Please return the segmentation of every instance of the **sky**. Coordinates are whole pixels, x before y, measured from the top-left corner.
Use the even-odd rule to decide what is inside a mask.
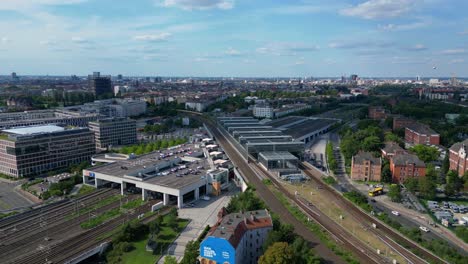
[[[336,76],[355,74],[366,77],[412,77],[447,76],[468,77],[468,1],[462,0],[235,0],[0,0],[0,75],[6,75],[14,71],[21,75],[85,75],[94,71],[99,71],[104,74],[135,76],[212,76],[235,77],[305,77]]]

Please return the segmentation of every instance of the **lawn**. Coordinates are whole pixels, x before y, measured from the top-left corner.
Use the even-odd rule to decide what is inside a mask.
[[[161,252],[164,252],[167,248],[176,238],[180,232],[174,230],[169,227],[165,216],[164,218],[163,224],[159,233],[156,239],[158,245],[155,250],[153,255],[153,252],[146,251],[146,244],[149,237],[149,233],[144,239],[138,241],[132,242],[134,249],[129,252],[123,254],[122,259],[122,263],[126,264],[143,263],[154,263],[160,256]],[[181,231],[189,224],[189,220],[183,219],[178,219],[178,226]]]
[[[82,196],[90,193],[96,190],[97,189],[93,187],[88,185],[83,185],[78,192],[78,196]]]

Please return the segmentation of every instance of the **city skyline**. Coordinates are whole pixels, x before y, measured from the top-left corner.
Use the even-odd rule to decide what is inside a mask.
[[[170,76],[240,76],[244,77],[309,76],[338,76],[356,73],[362,76],[382,77],[415,76],[468,76],[468,26],[468,20],[463,13],[468,4],[461,1],[424,0],[335,0],[324,3],[320,1],[270,1],[188,0],[138,1],[139,5],[103,0],[20,0],[0,2],[0,57],[3,63],[0,69],[1,76],[17,71],[19,75],[83,75],[97,70],[114,75],[119,74],[135,76],[151,75]]]

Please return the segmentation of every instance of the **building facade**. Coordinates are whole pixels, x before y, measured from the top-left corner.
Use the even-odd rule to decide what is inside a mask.
[[[407,151],[399,146],[398,143],[394,142],[386,142],[384,148],[381,149],[381,153],[383,158],[390,159],[394,156],[399,154],[403,154],[407,153]]]
[[[413,145],[417,144],[430,145],[439,145],[440,143],[440,135],[436,132],[427,126],[422,124],[414,123],[416,124],[411,124],[405,127],[405,143],[408,144]]]
[[[404,128],[409,125],[416,123],[414,120],[406,117],[400,116],[394,116],[393,119],[393,130],[395,130],[399,129]]]
[[[112,97],[113,95],[113,90],[110,76],[101,76],[99,72],[96,72],[92,74],[94,75],[89,75],[88,78],[88,83],[90,91],[92,91],[96,98],[107,97]]]
[[[136,121],[134,120],[123,118],[108,118],[106,119],[102,119],[94,122],[90,122],[89,125],[90,130],[94,133],[96,145],[96,149],[101,150],[107,150],[111,146],[117,146],[134,144],[137,142],[136,125]]]
[[[352,157],[351,168],[351,180],[370,181],[381,181],[381,165],[382,163],[381,158],[374,157],[372,153],[368,152],[361,152],[356,155]]]
[[[92,132],[87,128],[72,128],[68,129],[54,125],[46,125],[42,126],[34,126],[3,130],[0,142],[0,172],[7,175],[15,177],[25,177],[39,175],[54,170],[65,168],[73,164],[78,164],[82,162],[89,162],[95,151],[94,137]]]
[[[457,172],[460,177],[462,177],[468,170],[468,153],[467,155],[468,147],[468,139],[467,139],[462,142],[454,143],[456,144],[452,145],[449,151],[450,170],[453,170]]]
[[[247,211],[249,212],[228,214],[223,207],[218,214],[218,222],[212,229],[206,239],[200,245],[200,256],[199,260],[201,264],[221,263],[226,264],[257,264],[259,258],[263,253],[263,245],[269,233],[273,228],[273,224],[271,216],[267,210]]]
[[[253,110],[253,114],[255,117],[264,118],[273,118],[274,116],[274,110],[271,106],[264,104],[260,104],[258,105],[254,105]]]
[[[410,154],[401,154],[399,155],[395,155],[390,161],[390,170],[392,174],[392,181],[395,183],[404,183],[408,178],[417,177],[425,177],[426,166],[424,162],[419,159],[416,155]]]
[[[368,115],[370,119],[379,120],[385,119],[387,116],[386,110],[383,107],[379,106],[370,106],[368,110]]]

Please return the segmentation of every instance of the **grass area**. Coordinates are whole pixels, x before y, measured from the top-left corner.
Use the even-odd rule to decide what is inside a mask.
[[[5,213],[0,213],[0,219],[5,218],[16,214],[19,212],[17,212],[13,211],[15,212]]]
[[[270,179],[263,179],[262,182],[266,185],[271,185],[272,183]]]
[[[164,217],[163,223],[160,231],[157,236],[155,240],[157,244],[154,254],[150,251],[146,251],[146,244],[149,238],[149,235],[145,236],[145,238],[138,241],[132,242],[134,249],[129,252],[124,253],[122,257],[122,263],[126,264],[143,263],[154,263],[161,255],[161,253],[165,251],[170,244],[172,244],[179,234],[179,230],[183,230],[188,224],[190,220],[182,219],[177,219],[178,225],[178,231],[172,229],[167,221],[169,217]]]
[[[356,264],[360,263],[352,254],[351,252],[345,250],[339,246],[330,238],[329,234],[316,223],[314,222],[308,221],[308,217],[306,217],[304,213],[296,206],[292,205],[286,197],[282,193],[275,189],[272,190],[283,205],[284,205],[293,216],[307,226],[309,230],[311,230],[314,234],[318,236],[321,241],[336,254],[348,263]]]
[[[87,207],[80,209],[77,213],[73,213],[67,217],[67,220],[70,220],[78,216],[89,212],[105,206],[112,203],[120,200],[122,196],[118,195],[114,195],[106,198],[100,201],[94,205],[89,207]]]
[[[83,184],[79,191],[78,192],[78,196],[83,196],[92,192],[96,190],[97,189],[91,186],[87,185],[85,185]]]
[[[107,211],[103,213],[96,217],[86,221],[80,224],[81,228],[85,229],[89,229],[97,226],[105,222],[106,221],[111,219],[121,214],[120,209],[118,208],[114,208],[114,209]]]
[[[20,179],[7,175],[6,175],[2,173],[0,173],[0,178],[6,179],[12,181],[16,181]]]
[[[123,209],[127,209],[127,210],[131,209],[136,208],[146,203],[146,201],[144,201],[141,199],[137,199],[130,201],[122,206]]]
[[[11,205],[10,205],[6,203],[2,200],[0,200],[0,207],[7,210],[10,209],[11,209]]]
[[[322,178],[324,182],[330,185],[335,184],[336,182],[336,180],[331,176],[326,176],[328,177],[324,177]]]
[[[343,196],[366,211],[368,212],[372,211],[372,207],[368,202],[367,197],[361,193],[356,191],[352,191],[350,192],[344,193]]]

